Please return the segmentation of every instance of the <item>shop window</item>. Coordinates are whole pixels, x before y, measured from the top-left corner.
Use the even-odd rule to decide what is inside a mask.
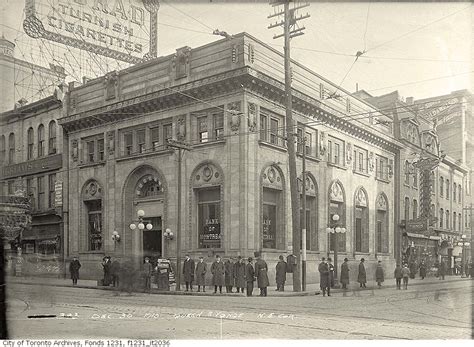
[[[28,130],[27,135],[27,160],[32,160],[34,157],[34,132],[33,128],[30,127]]]
[[[38,158],[42,157],[44,156],[45,138],[45,132],[44,125],[42,124],[40,124],[38,128]]]
[[[281,200],[281,191],[263,187],[263,222],[263,248],[272,249],[277,249],[277,234],[281,232],[279,224],[277,218],[281,208],[280,202]]]
[[[355,219],[355,251],[369,253],[369,212],[367,204],[368,199],[365,190],[359,188],[355,194],[355,205],[354,209]]]
[[[14,133],[11,133],[9,136],[9,150],[8,163],[11,164],[15,163],[15,137]]]
[[[49,123],[49,132],[48,149],[48,153],[50,154],[54,154],[57,152],[56,145],[56,130],[57,126],[54,120]]]
[[[88,250],[91,251],[100,251],[102,248],[102,200],[90,200],[85,202],[87,213],[88,239],[89,237]]]
[[[45,202],[45,178],[44,176],[41,176],[37,178],[38,199],[38,205],[37,205],[39,210],[43,210],[45,206],[44,204]]]
[[[197,193],[198,217],[198,236],[199,248],[221,248],[221,208],[220,187],[215,187],[213,188],[207,188],[199,189]]]

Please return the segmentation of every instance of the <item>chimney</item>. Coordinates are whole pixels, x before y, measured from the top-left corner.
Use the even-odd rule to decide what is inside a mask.
[[[414,97],[406,97],[406,103],[410,105],[413,105],[414,103]]]

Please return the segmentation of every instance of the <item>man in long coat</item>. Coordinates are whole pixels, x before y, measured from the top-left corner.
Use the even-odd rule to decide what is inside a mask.
[[[102,263],[104,275],[103,284],[105,286],[109,286],[111,283],[111,261],[109,256],[107,256],[103,258],[103,262]]]
[[[359,264],[358,281],[360,284],[360,288],[366,288],[366,283],[367,281],[366,276],[366,272],[364,264],[365,259],[363,258],[362,258]]]
[[[234,263],[232,262],[232,258],[229,260],[228,258],[225,262],[225,280],[226,292],[228,293],[232,293],[233,284],[234,280]]]
[[[422,261],[420,265],[420,269],[419,270],[421,279],[423,280],[426,276],[426,265],[424,261]]]
[[[284,287],[286,280],[286,274],[287,264],[284,260],[283,256],[281,254],[279,257],[279,261],[276,266],[276,275],[277,291],[284,291]]]
[[[72,278],[73,285],[77,285],[77,281],[79,277],[79,270],[81,266],[81,264],[76,256],[74,256],[72,261],[70,262],[69,269],[71,276],[71,280]]]
[[[221,259],[219,255],[216,256],[216,262],[215,260],[211,267],[212,279],[212,284],[214,285],[215,291],[214,289],[214,294],[218,293],[217,292],[217,287],[219,287],[219,290],[222,295],[222,287],[224,284],[225,267],[223,263],[222,264]]]
[[[267,287],[269,286],[268,271],[268,267],[266,262],[262,259],[261,260],[260,254],[259,252],[255,252],[255,257],[256,255],[257,260],[255,264],[255,274],[257,278],[257,284],[260,290],[260,296],[267,296]]]
[[[335,284],[334,272],[335,272],[334,266],[331,258],[328,258],[328,262],[329,278],[329,286],[330,288],[334,288]]]
[[[245,268],[245,279],[247,286],[246,288],[247,292],[247,296],[252,296],[255,278],[255,273],[254,268],[252,264],[253,259],[250,256],[248,259],[248,263]]]
[[[203,259],[202,255],[199,259],[199,261],[196,265],[195,272],[196,279],[196,283],[198,286],[198,292],[200,292],[201,285],[203,288],[203,292],[205,292],[205,275],[207,271],[207,265],[203,260]]]
[[[184,261],[183,268],[183,275],[186,286],[186,291],[189,291],[189,289],[193,290],[192,283],[194,280],[194,273],[195,269],[194,260],[192,260],[188,254],[187,254]]]
[[[349,271],[348,258],[345,258],[343,263],[341,266],[341,270],[340,281],[342,285],[342,289],[347,289],[347,285],[349,284]]]
[[[320,287],[323,292],[323,296],[326,296],[326,289],[329,297],[330,296],[330,292],[329,273],[329,267],[325,260],[324,256],[321,262],[318,267],[318,270],[320,274]]]
[[[237,293],[241,292],[244,293],[244,289],[246,285],[245,278],[245,271],[246,266],[241,256],[238,256],[238,260],[237,261],[234,265],[234,276],[235,286],[237,289]]]
[[[120,271],[120,262],[116,259],[112,262],[111,267],[111,278],[113,287],[119,287]]]
[[[151,291],[151,280],[153,269],[151,262],[150,264],[150,259],[147,257],[146,256],[143,266],[143,273],[145,281],[145,290],[149,291],[150,289]]]
[[[384,281],[384,271],[382,266],[382,262],[380,261],[378,261],[378,263],[375,274],[376,281],[379,288],[381,288],[381,285]]]
[[[439,267],[439,278],[440,280],[444,280],[445,278],[447,267],[446,268],[446,263],[442,260]]]

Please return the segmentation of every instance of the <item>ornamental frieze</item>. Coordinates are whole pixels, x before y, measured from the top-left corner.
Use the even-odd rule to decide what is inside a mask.
[[[107,134],[107,146],[109,155],[113,155],[115,151],[115,132],[113,131],[109,131]]]
[[[356,193],[355,196],[355,205],[361,207],[367,207],[367,198],[365,193],[363,189],[361,188],[359,188]]]
[[[379,195],[376,202],[376,209],[379,210],[383,211],[387,211],[387,201],[384,195],[380,194]]]
[[[262,175],[262,183],[264,187],[272,188],[274,189],[283,190],[283,180],[281,176],[280,171],[274,166],[272,165],[267,167],[264,171]]]
[[[185,116],[180,116],[177,121],[176,124],[176,136],[179,142],[180,141],[184,141],[186,137],[186,120]]]
[[[372,152],[370,152],[368,156],[368,164],[369,172],[372,173],[374,172],[375,168],[375,162],[374,153]]]
[[[102,199],[102,189],[100,185],[99,185],[97,181],[93,180],[88,183],[85,188],[83,192],[83,199],[85,200]]]
[[[324,156],[326,154],[327,150],[327,141],[326,134],[325,132],[321,132],[320,135],[319,148],[319,152],[321,156]]]
[[[330,200],[336,202],[344,202],[344,196],[343,189],[341,185],[338,181],[334,181],[336,182],[333,182],[330,188]]]
[[[352,144],[350,143],[348,143],[346,149],[346,161],[347,165],[350,165],[352,162],[352,152],[353,154],[352,148]]]
[[[241,103],[239,100],[238,102],[234,102],[227,105],[227,110],[230,116],[229,118],[231,130],[235,132],[239,130],[240,129],[241,117],[241,111],[240,113],[241,107]]]
[[[205,165],[201,166],[194,176],[192,183],[194,187],[203,186],[210,186],[221,185],[223,182],[223,177],[222,173],[216,166],[211,163],[206,163]]]
[[[257,105],[253,103],[249,103],[248,106],[248,123],[249,131],[252,132],[256,131],[257,125],[258,114]]]

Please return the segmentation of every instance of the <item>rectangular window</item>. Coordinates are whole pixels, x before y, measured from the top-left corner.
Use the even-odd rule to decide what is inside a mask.
[[[27,188],[27,195],[29,199],[31,207],[34,211],[35,207],[35,191],[33,187],[33,178],[28,178],[26,182]]]
[[[199,248],[221,248],[221,235],[220,212],[220,188],[212,188],[210,189],[203,189],[198,192],[198,236]]]
[[[268,141],[268,136],[267,131],[268,133],[267,124],[267,116],[263,115],[261,115],[260,118],[260,140],[264,141]]]
[[[270,142],[277,145],[279,144],[278,133],[278,120],[273,118],[271,118],[270,123]]]
[[[8,188],[8,195],[13,195],[14,193],[14,181],[9,181],[7,185],[8,185],[7,190]]]
[[[97,140],[98,154],[98,159],[99,161],[103,161],[105,160],[104,139],[99,139]]]
[[[49,177],[49,187],[48,206],[49,208],[53,208],[55,205],[55,188],[56,178],[56,174],[50,174]]]
[[[332,163],[333,144],[334,143],[330,140],[328,140],[328,147],[327,145],[328,151],[328,162],[331,163]]]
[[[358,163],[359,172],[365,172],[364,168],[365,160],[364,155],[361,151],[359,154]]]
[[[37,181],[38,197],[38,203],[37,205],[39,210],[43,210],[44,208],[45,198],[44,200],[45,189],[44,180],[44,176],[40,176],[42,177],[38,177]]]
[[[150,129],[151,146],[153,151],[158,151],[160,147],[160,129],[159,127],[155,127]]]
[[[125,155],[131,155],[133,152],[133,136],[131,132],[124,134],[124,143]]]
[[[357,161],[358,152],[355,150],[354,149],[353,156],[353,171],[357,171],[358,159]]]
[[[368,169],[367,168],[368,162],[367,157],[368,159],[368,151],[359,147],[355,146],[354,155],[353,162],[354,160],[354,171],[362,173],[367,173]]]
[[[339,165],[340,155],[340,145],[339,143],[335,143],[334,146],[334,159],[333,163],[337,165]]]
[[[199,142],[203,143],[208,142],[209,138],[208,137],[208,126],[207,121],[208,123],[207,116],[203,116],[205,117],[199,117],[197,120],[198,124],[198,128]]]
[[[223,113],[213,114],[214,126],[214,135],[215,139],[222,139],[224,134],[224,118]]]
[[[94,141],[88,141],[87,144],[87,161],[90,162],[94,162],[95,160],[95,145]]]
[[[41,128],[41,125],[38,131],[38,158],[42,157],[44,156],[44,128]],[[43,129],[43,130],[40,130],[40,128]]]
[[[311,156],[312,154],[312,137],[311,133],[306,132],[305,139],[305,143],[306,149],[305,147],[306,153],[306,155]]]
[[[163,127],[163,136],[166,143],[167,141],[172,139],[172,124],[164,124]]]
[[[380,179],[387,180],[388,180],[388,159],[384,157],[377,155],[376,158],[376,177]]]
[[[145,129],[139,129],[141,130],[137,130],[136,135],[137,133],[137,147],[138,153],[145,153],[146,148],[145,135]]]

